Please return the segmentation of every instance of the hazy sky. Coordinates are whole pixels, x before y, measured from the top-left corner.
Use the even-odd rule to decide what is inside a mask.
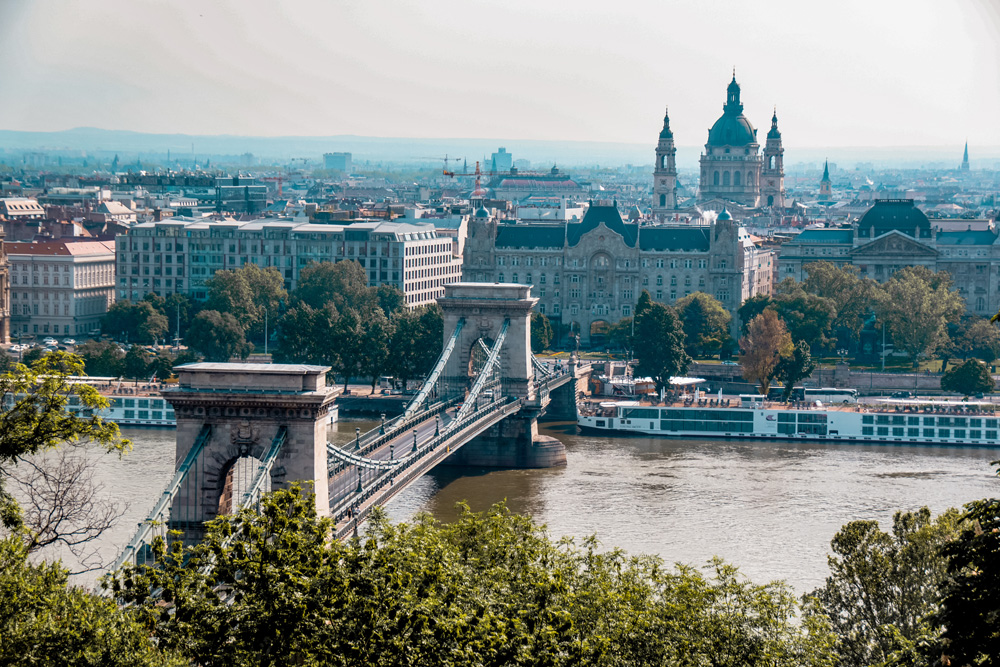
[[[655,140],[667,104],[678,144],[701,145],[722,107],[734,64],[747,115],[763,137],[776,104],[785,143],[800,147],[954,145],[1000,146],[1000,0],[689,1],[651,0],[395,0],[74,1],[0,0],[0,129],[58,130],[81,126],[166,133],[262,135],[365,135],[395,137],[488,137],[502,140],[547,139],[648,143]]]

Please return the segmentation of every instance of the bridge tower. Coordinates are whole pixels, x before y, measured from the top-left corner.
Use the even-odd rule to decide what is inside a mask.
[[[328,478],[326,436],[330,410],[337,390],[326,386],[325,377],[329,367],[290,364],[194,363],[177,367],[179,385],[163,392],[163,397],[174,407],[177,423],[175,468],[180,469],[194,447],[201,448],[171,506],[170,529],[182,531],[184,543],[197,542],[203,535],[203,523],[226,511],[226,496],[235,493],[234,471],[241,462],[263,461],[272,447],[280,447],[270,470],[270,489],[283,488],[296,481],[311,482],[318,513],[329,515]]]
[[[530,285],[462,282],[445,285],[445,296],[437,301],[443,310],[445,337],[451,334],[460,319],[465,321],[454,351],[449,359],[444,372],[450,387],[459,387],[470,382],[473,352],[484,341],[493,341],[507,321],[506,335],[500,353],[501,385],[503,394],[522,401],[522,409],[503,420],[469,442],[447,459],[447,464],[513,468],[531,468],[561,465],[566,463],[565,446],[555,438],[538,434],[537,420],[542,411],[542,402],[536,387],[530,344],[530,318],[537,299],[530,296]]]

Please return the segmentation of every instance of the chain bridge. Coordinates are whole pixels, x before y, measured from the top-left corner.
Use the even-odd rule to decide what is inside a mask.
[[[318,513],[334,518],[338,539],[355,534],[373,508],[383,504],[440,463],[502,467],[546,467],[565,463],[565,450],[557,439],[537,434],[537,418],[547,412],[561,419],[575,419],[578,393],[585,390],[590,368],[572,355],[568,362],[540,362],[530,351],[530,316],[536,302],[526,284],[456,283],[445,286],[445,296],[438,301],[444,313],[444,346],[440,356],[403,413],[339,447],[328,443],[326,435],[330,409],[338,393],[324,381],[329,367],[286,364],[196,363],[178,367],[179,385],[164,392],[177,417],[176,473],[112,569],[147,558],[153,537],[176,530],[187,544],[201,539],[207,520],[257,504],[263,493],[300,481],[312,484]]]

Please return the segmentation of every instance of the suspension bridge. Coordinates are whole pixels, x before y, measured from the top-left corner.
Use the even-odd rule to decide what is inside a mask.
[[[333,517],[338,539],[354,535],[374,507],[383,505],[441,462],[500,467],[543,467],[565,463],[565,450],[556,439],[538,434],[537,418],[547,412],[559,418],[575,419],[577,394],[584,389],[591,369],[572,356],[568,362],[542,363],[530,351],[530,318],[535,302],[528,285],[472,283],[446,284],[444,297],[438,300],[444,315],[444,343],[441,355],[402,414],[340,446],[328,443],[326,434],[336,390],[326,386],[327,367],[310,365],[199,363],[178,367],[179,385],[164,392],[177,417],[176,473],[112,568],[147,558],[152,540],[174,530],[186,544],[201,540],[207,520],[258,504],[263,493],[297,482],[312,483],[318,514]]]

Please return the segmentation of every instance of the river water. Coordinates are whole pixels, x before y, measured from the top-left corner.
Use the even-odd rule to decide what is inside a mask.
[[[446,522],[457,515],[456,503],[465,500],[477,511],[504,499],[513,511],[529,514],[546,525],[552,537],[596,535],[604,547],[619,547],[629,552],[657,554],[669,561],[703,566],[715,554],[736,565],[755,582],[784,579],[801,594],[821,584],[827,573],[829,542],[841,525],[855,519],[875,519],[888,529],[894,511],[929,506],[935,514],[978,498],[1000,495],[1000,482],[989,462],[1000,457],[999,451],[938,447],[831,445],[759,442],[704,441],[578,434],[574,423],[542,424],[541,432],[561,439],[568,449],[566,467],[537,470],[439,468],[416,482],[387,507],[393,520],[406,520],[423,510]],[[104,534],[100,546],[106,560],[112,560],[145,516],[173,473],[174,430],[125,429],[125,435],[134,441],[134,452],[123,458],[95,454],[98,479],[113,498],[130,503],[127,513],[113,530]],[[370,428],[372,423],[344,421],[331,429],[330,440],[343,443],[353,438],[355,427]],[[78,577],[81,584],[93,582],[94,574]]]

